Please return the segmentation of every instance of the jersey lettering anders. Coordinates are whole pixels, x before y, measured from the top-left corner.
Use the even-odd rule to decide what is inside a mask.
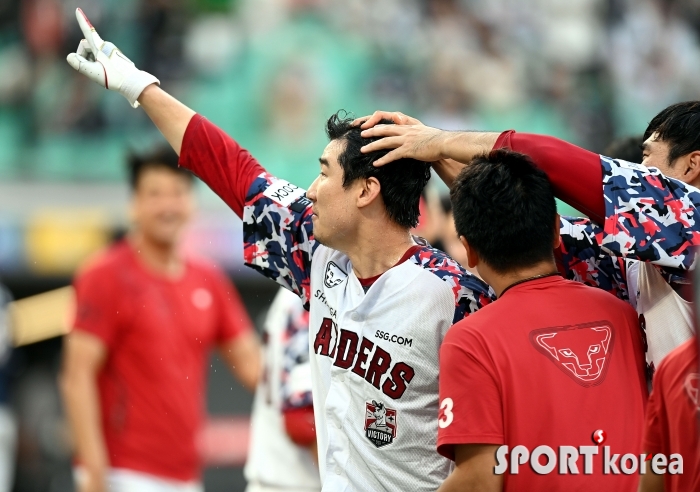
[[[334,360],[333,365],[342,369],[350,370],[392,399],[399,399],[403,396],[416,371],[407,362],[399,361],[392,364],[392,355],[363,336],[361,341],[358,334],[348,330],[338,329],[337,324],[331,318],[324,318],[316,334],[313,347],[316,354],[325,356]]]

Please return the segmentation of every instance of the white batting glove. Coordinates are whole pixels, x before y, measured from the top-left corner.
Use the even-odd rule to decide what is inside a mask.
[[[135,109],[139,106],[137,99],[146,87],[152,84],[159,84],[159,80],[151,74],[140,70],[112,43],[103,41],[80,8],[77,8],[76,15],[78,22],[85,38],[80,43],[76,53],[70,53],[67,57],[67,62],[77,71],[105,88],[118,92],[124,96]]]

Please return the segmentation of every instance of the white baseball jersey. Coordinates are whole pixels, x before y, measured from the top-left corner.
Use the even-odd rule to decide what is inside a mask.
[[[257,385],[251,420],[251,437],[246,465],[244,471],[246,479],[251,483],[268,488],[292,491],[317,491],[321,489],[319,472],[308,449],[298,446],[288,437],[284,423],[283,410],[290,407],[297,408],[311,405],[311,378],[308,347],[308,314],[298,296],[285,289],[280,289],[267,314],[264,327],[264,358],[265,368],[261,382]]]
[[[683,299],[662,276],[653,264],[630,260],[627,264],[627,279],[629,287],[630,297],[640,317],[640,322],[646,335],[646,349],[647,364],[653,369],[658,366],[668,353],[692,337],[694,333],[694,323],[693,304]]]
[[[485,283],[468,273],[442,252],[423,244],[410,249],[401,263],[381,275],[365,292],[346,255],[321,245],[314,240],[310,204],[304,190],[263,172],[249,188],[243,214],[245,260],[249,265],[296,293],[310,306],[309,347],[321,477],[324,491],[351,491],[366,492],[392,490],[435,491],[450,473],[451,462],[436,453],[438,404],[438,353],[444,335],[453,323],[493,299],[493,293]]]

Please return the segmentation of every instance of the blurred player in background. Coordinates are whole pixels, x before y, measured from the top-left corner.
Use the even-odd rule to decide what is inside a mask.
[[[647,394],[641,336],[635,311],[622,301],[598,289],[560,278],[552,251],[559,245],[559,220],[552,188],[545,174],[524,155],[502,149],[474,159],[457,177],[451,192],[456,227],[470,263],[493,288],[500,299],[450,328],[440,351],[440,414],[438,451],[455,461],[456,468],[440,490],[444,492],[470,490],[547,491],[636,490],[637,475],[605,475],[601,457],[597,458],[592,473],[584,472],[584,456],[573,459],[579,471],[575,474],[539,474],[527,465],[512,474],[506,469],[495,475],[497,448],[523,446],[531,451],[544,444],[557,451],[562,446],[577,446],[590,440],[593,431],[604,428],[608,433],[606,444],[613,453],[639,455]]]
[[[132,196],[130,212],[134,227],[128,236],[88,263],[75,277],[77,312],[72,333],[67,337],[60,380],[66,409],[76,448],[77,471],[76,478],[79,492],[192,492],[202,490],[196,439],[203,422],[206,369],[210,350],[217,346],[234,374],[246,388],[253,390],[259,375],[259,346],[250,320],[235,288],[219,269],[206,262],[183,256],[179,250],[182,232],[192,216],[194,205],[193,176],[188,172],[177,167],[177,155],[168,148],[130,161]]]
[[[633,163],[641,163],[644,159],[642,150],[644,141],[643,135],[623,137],[611,142],[604,150],[603,155]]]
[[[320,159],[320,174],[306,193],[303,189],[268,174],[252,156],[225,133],[157,87],[157,79],[139,70],[112,45],[101,40],[80,10],[76,15],[86,38],[68,59],[71,66],[97,83],[124,95],[132,104],[140,104],[176,151],[180,152],[180,163],[198,175],[243,219],[245,263],[299,295],[310,308],[311,371],[322,490],[382,491],[389,490],[434,491],[448,475],[451,462],[435,453],[438,405],[438,353],[443,337],[453,323],[491,301],[492,290],[443,253],[414,240],[409,230],[417,224],[420,194],[430,176],[428,165],[418,162],[377,170],[372,163],[384,153],[364,155],[359,150],[366,141],[352,121],[337,114],[327,120],[326,129],[330,141]]]
[[[12,345],[12,341],[9,323],[8,305],[12,299],[10,292],[0,283],[0,491],[8,491],[12,489],[15,471],[15,459],[17,452],[17,424],[10,403],[10,380]]]
[[[434,169],[449,186],[462,168],[475,156],[500,148],[508,148],[531,156],[536,165],[548,174],[558,198],[586,214],[591,218],[562,218],[562,245],[557,253],[560,268],[567,278],[602,288],[633,304],[636,290],[642,294],[636,308],[644,317],[649,375],[667,353],[693,335],[692,318],[683,271],[694,267],[696,256],[691,247],[700,243],[700,225],[696,219],[700,196],[697,188],[700,184],[700,101],[690,101],[669,106],[652,119],[644,134],[642,165],[598,155],[552,137],[513,132],[447,132],[424,126],[420,121],[402,114],[379,111],[362,124],[367,137],[385,137],[368,145],[363,151],[394,149],[376,163],[382,165],[396,159],[409,157],[434,161]],[[639,287],[630,289],[626,267],[626,260],[640,260]],[[382,119],[387,119],[400,124],[372,127]]]
[[[309,313],[298,296],[286,289],[281,288],[267,313],[263,337],[264,362],[262,376],[257,388],[253,407],[251,436],[245,474],[249,484],[246,492],[306,492],[321,491],[321,486],[318,465],[312,396],[311,370],[309,356]]]
[[[664,454],[665,462],[659,471],[666,469],[666,473],[656,474],[651,466],[654,458],[650,460],[646,474],[640,478],[640,492],[680,492],[700,490],[700,440],[698,436],[698,420],[700,413],[700,374],[698,373],[697,340],[693,337],[669,353],[657,368],[654,377],[654,386],[647,405],[643,449],[647,455]],[[682,473],[669,473],[667,469],[672,454],[680,454],[682,458]]]

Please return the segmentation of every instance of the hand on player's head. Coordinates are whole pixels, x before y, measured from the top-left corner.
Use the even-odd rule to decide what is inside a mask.
[[[403,158],[409,158],[431,163],[442,159],[441,137],[445,135],[444,131],[421,125],[377,125],[362,131],[362,137],[367,138],[378,138],[378,139],[362,147],[361,152],[366,153],[382,150],[394,149],[374,162],[374,166],[382,166]]]
[[[388,120],[392,121],[397,125],[423,125],[418,119],[406,115],[400,112],[391,112],[378,110],[371,115],[361,117],[354,120],[352,124],[355,126],[361,125],[361,129],[368,129],[373,127],[383,120]]]

